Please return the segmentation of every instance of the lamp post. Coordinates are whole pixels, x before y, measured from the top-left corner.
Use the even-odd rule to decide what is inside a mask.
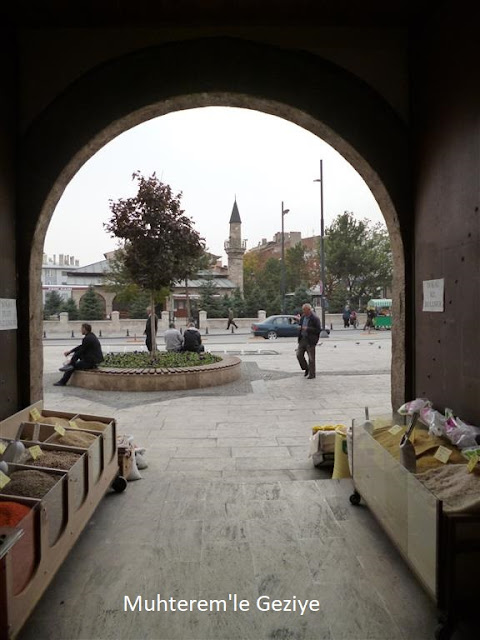
[[[320,336],[323,337],[330,337],[326,330],[325,323],[325,297],[324,293],[325,289],[325,261],[324,238],[324,223],[323,200],[323,161],[320,159],[320,175],[319,179],[315,179],[314,182],[319,182],[320,188],[320,221],[321,229],[320,238],[321,260],[321,296],[322,318],[322,330]]]
[[[284,217],[289,211],[289,209],[284,209],[284,204],[282,200],[281,207],[281,259],[282,265],[281,284],[282,306],[282,313],[285,313],[285,305],[286,283],[286,270],[285,265],[284,232]]]

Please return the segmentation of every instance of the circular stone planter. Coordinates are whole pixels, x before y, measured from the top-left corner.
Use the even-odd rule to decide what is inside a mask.
[[[89,389],[111,391],[167,391],[192,389],[223,385],[238,379],[241,375],[241,360],[233,356],[228,356],[216,363],[192,367],[128,369],[112,368],[102,368],[85,371],[76,371],[71,378],[72,386]]]

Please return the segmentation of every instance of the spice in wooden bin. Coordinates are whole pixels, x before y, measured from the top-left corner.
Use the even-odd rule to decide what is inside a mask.
[[[56,433],[49,438],[47,442],[69,446],[74,446],[84,448],[90,447],[92,443],[96,440],[97,436],[86,432],[80,431],[75,431],[71,430],[66,432],[64,436],[60,436],[60,435]]]
[[[10,478],[10,482],[2,489],[2,493],[8,495],[13,495],[36,498],[43,498],[48,492],[58,481],[58,477],[42,471],[32,470],[19,470],[11,473]]]
[[[69,425],[74,428],[81,429],[96,431],[104,431],[108,425],[104,423],[97,421],[90,421],[84,420],[80,418],[76,418],[70,421]]]
[[[0,527],[14,527],[30,512],[30,507],[13,501],[0,501]]]
[[[38,418],[34,421],[44,424],[48,424],[54,426],[58,425],[65,427],[69,427],[69,420],[65,418],[57,416],[44,416],[40,413],[40,418]]]
[[[82,454],[68,451],[46,450],[44,448],[42,456],[34,460],[30,459],[22,463],[32,466],[37,466],[64,470],[68,470],[75,464]]]
[[[12,501],[0,501],[0,527],[15,527],[19,525],[22,527],[23,533],[22,537],[17,541],[9,552],[12,571],[12,588],[15,595],[19,594],[25,587],[28,583],[33,573],[35,566],[35,543],[34,518],[28,517],[32,508],[20,503]]]

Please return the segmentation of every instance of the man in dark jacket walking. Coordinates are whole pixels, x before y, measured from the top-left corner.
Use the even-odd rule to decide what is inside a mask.
[[[316,345],[319,339],[321,328],[319,317],[314,313],[310,304],[307,303],[302,306],[302,315],[300,319],[300,326],[301,328],[298,340],[297,358],[301,368],[304,372],[305,377],[312,379],[316,377],[315,356]],[[308,364],[305,358],[305,351],[308,355]]]
[[[96,335],[92,331],[91,324],[85,323],[81,327],[81,332],[84,337],[81,344],[69,351],[64,352],[65,356],[73,354],[69,364],[62,366],[59,370],[64,372],[63,378],[54,384],[54,386],[65,386],[75,370],[86,370],[96,368],[98,364],[103,361],[103,355],[100,343]]]

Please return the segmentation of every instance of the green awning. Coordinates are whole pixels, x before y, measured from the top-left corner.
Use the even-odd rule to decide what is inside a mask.
[[[368,302],[367,307],[386,308],[390,308],[392,305],[392,299],[372,299]]]

